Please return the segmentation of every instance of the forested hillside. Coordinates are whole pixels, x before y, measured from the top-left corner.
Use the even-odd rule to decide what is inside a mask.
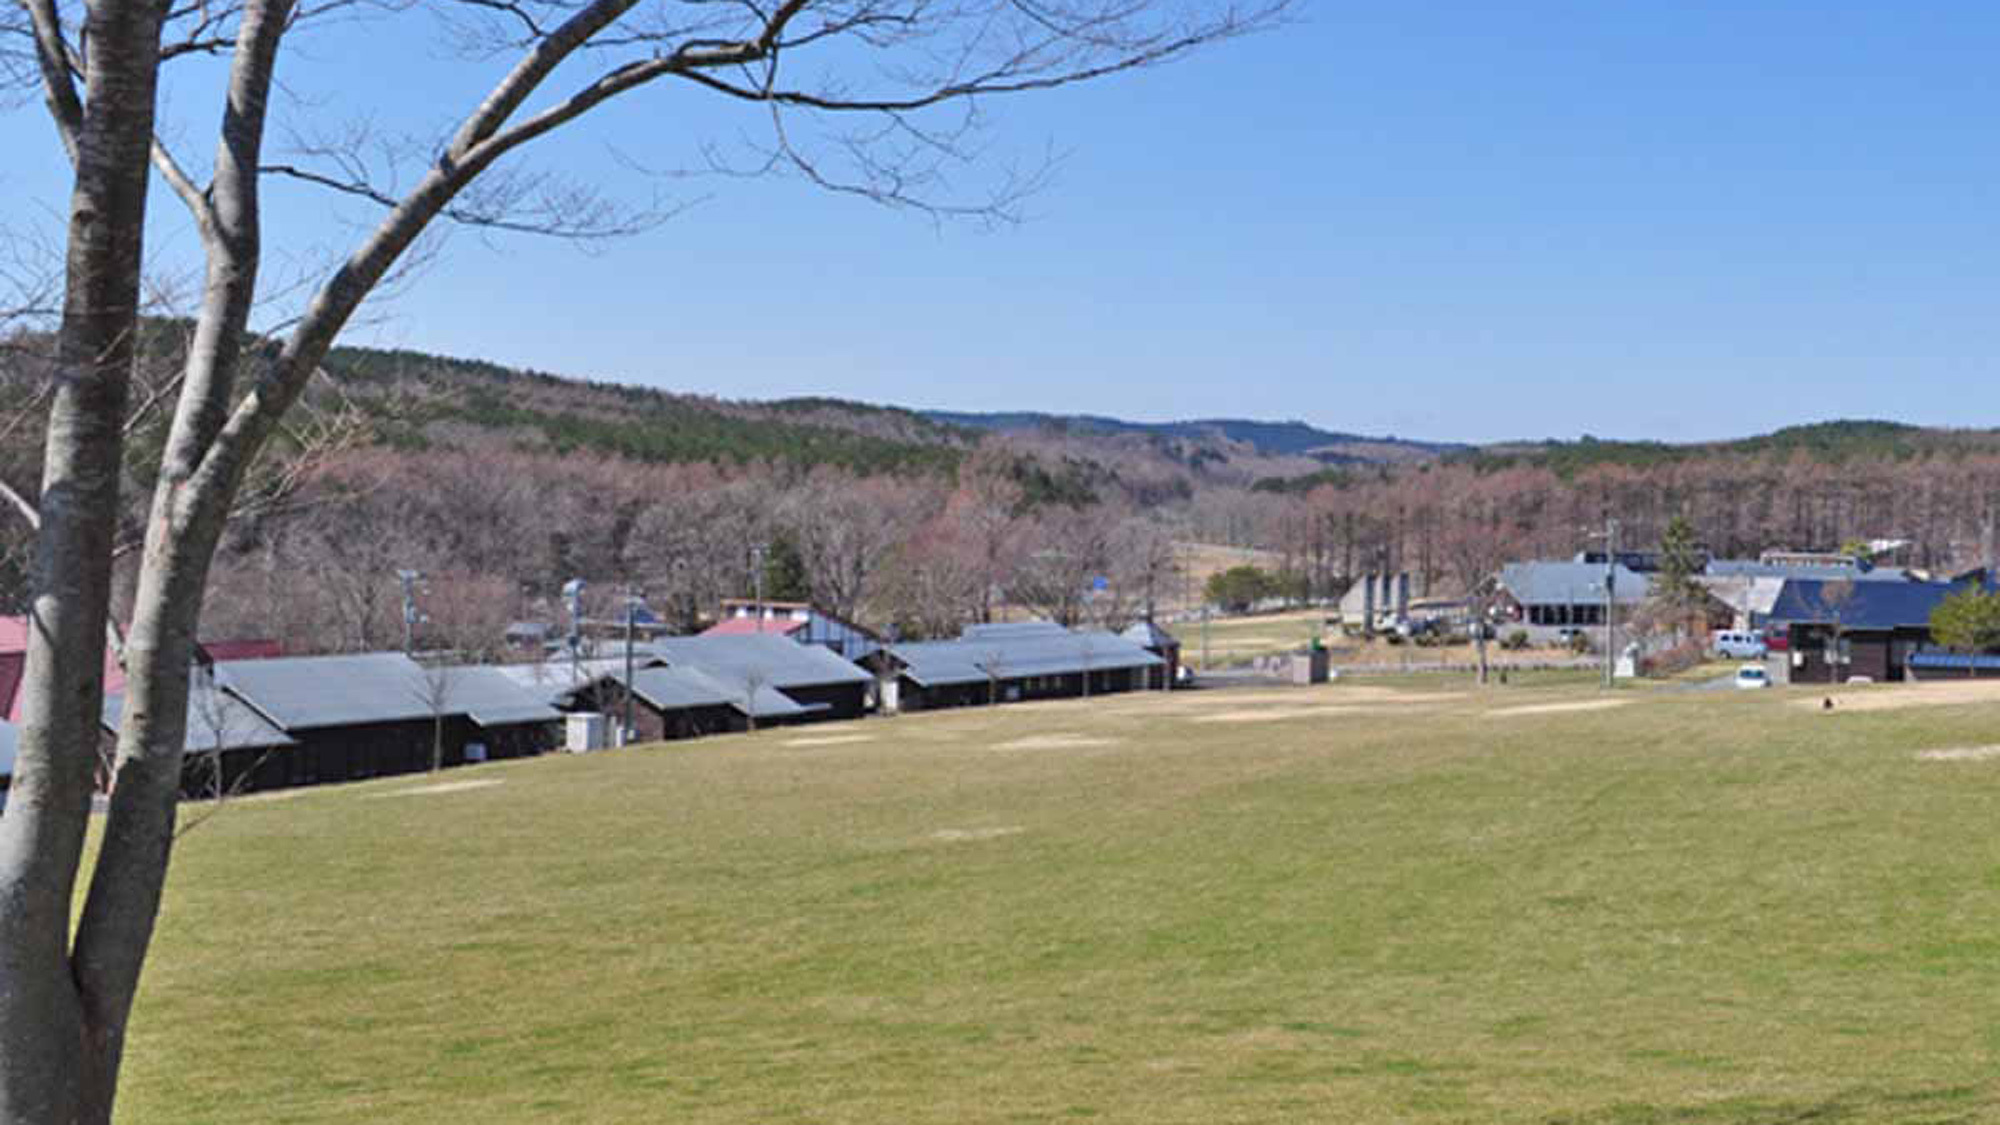
[[[1423,592],[1448,592],[1485,578],[1510,558],[1569,554],[1587,545],[1586,529],[1616,516],[1628,545],[1651,545],[1674,515],[1685,515],[1715,552],[1837,547],[1853,539],[1906,538],[1913,543],[1896,561],[1945,571],[1981,560],[2000,487],[2000,432],[1927,430],[1881,421],[1798,426],[1745,441],[1684,445],[1586,440],[1465,448],[1406,442],[1328,467],[1319,440],[1344,436],[1296,424],[974,426],[906,410],[817,397],[756,404],[573,379],[418,353],[343,347],[334,353],[275,455],[261,468],[217,564],[205,622],[210,635],[275,635],[294,651],[365,649],[401,643],[398,569],[425,572],[419,644],[490,649],[510,620],[554,620],[561,583],[584,577],[596,613],[636,586],[659,614],[695,627],[720,598],[751,590],[753,548],[762,547],[769,595],[809,598],[864,623],[913,635],[948,633],[1004,604],[1066,620],[1124,624],[1147,608],[1176,609],[1197,586],[1182,566],[1196,543],[1263,549],[1281,573],[1277,587],[1299,597],[1335,597],[1358,572],[1409,569]],[[47,388],[34,337],[15,337],[0,357],[0,484],[33,496]],[[163,427],[152,393],[172,384],[183,325],[151,323],[130,427],[132,497],[146,495],[145,463]],[[17,610],[31,531],[11,505],[0,525],[0,603]],[[135,544],[142,521],[134,503],[124,533]]]

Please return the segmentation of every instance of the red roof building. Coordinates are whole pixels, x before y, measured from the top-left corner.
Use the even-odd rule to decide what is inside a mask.
[[[21,719],[21,684],[30,626],[27,617],[0,617],[0,716],[17,724]],[[242,639],[206,642],[198,646],[209,660],[236,660],[265,659],[284,655],[278,641],[265,639]],[[109,695],[122,694],[125,686],[125,674],[115,652],[107,644],[104,662],[104,694]]]

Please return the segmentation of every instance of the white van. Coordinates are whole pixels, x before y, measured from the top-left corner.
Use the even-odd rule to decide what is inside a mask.
[[[1752,632],[1718,630],[1712,636],[1711,651],[1716,655],[1739,660],[1762,658],[1767,655],[1767,645],[1760,633]]]

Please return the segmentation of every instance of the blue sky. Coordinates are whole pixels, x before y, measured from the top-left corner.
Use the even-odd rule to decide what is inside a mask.
[[[752,122],[690,89],[659,88],[575,129],[535,155],[637,200],[663,189],[700,202],[658,231],[591,251],[525,237],[452,237],[437,263],[351,339],[734,398],[821,394],[916,406],[1097,412],[1151,419],[1222,415],[1302,419],[1334,429],[1460,440],[1556,436],[1706,438],[1831,417],[1884,417],[1947,425],[2000,425],[2000,172],[1999,7],[1980,3],[1345,3],[1305,0],[1292,27],[1217,47],[1188,61],[1099,85],[992,103],[994,160],[1031,159],[1052,145],[1064,159],[1026,224],[983,233],[820,194],[795,181],[671,181],[639,175],[610,151],[657,168],[687,162],[702,139],[729,139]],[[383,128],[427,133],[475,98],[491,71],[445,58],[405,24],[402,40],[347,29],[321,34],[283,73],[324,121],[365,114]],[[28,157],[0,165],[11,221],[61,211],[60,159],[36,105],[0,116],[0,147]],[[273,189],[267,243],[293,256],[344,247],[367,209],[291,189]],[[169,89],[189,147],[202,149],[211,96],[192,71]],[[183,261],[193,245],[184,220],[160,200],[153,260]],[[361,46],[371,74],[342,88]]]

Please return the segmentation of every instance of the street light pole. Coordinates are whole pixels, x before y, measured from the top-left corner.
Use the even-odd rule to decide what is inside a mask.
[[[418,619],[418,610],[416,602],[417,584],[422,578],[421,572],[410,569],[398,569],[397,575],[402,587],[402,603],[404,634],[404,643],[403,650],[406,655],[412,655],[414,627]]]
[[[574,578],[565,583],[561,591],[570,616],[570,629],[567,641],[572,667],[572,679],[571,690],[578,690],[582,685],[580,666],[580,651],[581,637],[580,626],[582,609],[581,598],[586,585],[585,580]]]

